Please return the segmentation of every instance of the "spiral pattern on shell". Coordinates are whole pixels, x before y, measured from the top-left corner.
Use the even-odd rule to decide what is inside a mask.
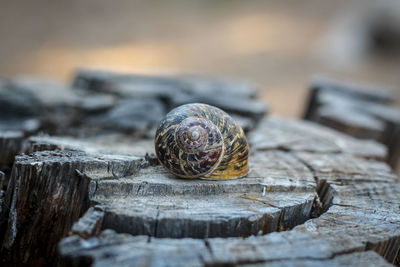
[[[248,161],[249,149],[247,140],[241,127],[225,112],[215,107],[204,104],[188,104],[179,107],[171,111],[161,122],[157,130],[155,138],[155,148],[157,157],[160,163],[170,172],[180,177],[187,178],[194,178],[198,177],[216,179],[229,179],[243,177],[248,173]]]

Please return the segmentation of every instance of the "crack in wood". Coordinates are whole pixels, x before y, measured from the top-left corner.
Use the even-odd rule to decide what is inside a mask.
[[[246,199],[248,200],[257,201],[266,205],[272,207],[282,210],[282,208],[266,201],[262,200],[257,198],[257,196],[245,194],[246,195],[241,195],[240,198]]]

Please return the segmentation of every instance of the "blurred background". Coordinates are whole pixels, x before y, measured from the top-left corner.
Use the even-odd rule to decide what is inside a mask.
[[[0,76],[9,77],[22,74],[47,76],[70,81],[75,69],[84,66],[112,69],[129,72],[152,72],[179,71],[242,78],[257,82],[262,88],[261,98],[270,104],[272,113],[292,117],[300,117],[303,111],[310,78],[315,74],[328,74],[332,77],[388,85],[398,89],[400,82],[400,1],[346,0],[324,1],[320,0],[260,1],[174,1],[86,0],[55,1],[51,0],[21,1],[0,0]],[[397,103],[400,98],[400,91],[393,90]]]

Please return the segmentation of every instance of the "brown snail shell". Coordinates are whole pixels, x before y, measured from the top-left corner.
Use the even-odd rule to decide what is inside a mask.
[[[242,129],[235,120],[222,110],[210,105],[194,103],[180,106],[170,111],[161,122],[156,132],[155,139],[155,149],[158,160],[168,171],[179,177],[188,178],[231,179],[243,177],[248,173],[249,169],[248,165],[249,147],[246,137]]]

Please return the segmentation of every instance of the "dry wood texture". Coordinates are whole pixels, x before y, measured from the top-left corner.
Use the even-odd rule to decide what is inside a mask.
[[[171,200],[159,204],[158,209],[157,229],[161,230],[142,236],[134,237],[129,227],[123,231],[115,224],[103,228],[114,229],[103,231],[99,236],[86,239],[76,236],[67,237],[59,245],[60,251],[68,264],[78,265],[90,262],[96,265],[118,264],[135,266],[139,264],[168,266],[191,265],[197,266],[230,265],[261,266],[265,264],[274,264],[278,266],[318,266],[322,264],[341,265],[368,266],[399,264],[400,234],[399,199],[400,187],[396,182],[396,177],[384,163],[371,159],[381,157],[384,150],[375,143],[360,141],[307,123],[282,121],[277,119],[271,119],[262,123],[249,140],[255,140],[261,135],[270,141],[268,145],[254,146],[252,161],[253,171],[249,177],[235,182],[239,184],[246,184],[245,192],[232,192],[226,187],[232,187],[231,182],[216,182],[217,187],[223,190],[215,190],[209,197],[210,191],[203,192],[205,198],[200,198],[196,193],[190,197],[198,202],[191,203],[180,196],[173,197],[182,205],[189,205],[183,211],[181,206],[174,209],[175,216],[183,221],[171,224],[169,235],[162,234],[169,214],[164,210]],[[318,194],[311,209],[303,209],[307,218],[317,217],[286,231],[264,235],[253,235],[244,239],[231,237],[226,233],[219,233],[216,238],[209,234],[202,236],[200,240],[188,238],[176,239],[161,239],[156,236],[177,237],[176,232],[185,230],[185,212],[192,212],[191,220],[196,220],[196,211],[189,208],[199,206],[203,200],[209,201],[205,220],[218,221],[213,215],[216,203],[222,216],[225,208],[215,197],[221,195],[224,201],[230,202],[230,213],[226,215],[225,221],[237,215],[237,199],[244,198],[249,202],[244,202],[246,213],[256,212],[256,218],[262,217],[263,209],[278,207],[283,212],[276,230],[285,230],[302,223],[303,219],[298,220],[302,213],[289,206],[294,195],[300,205],[304,207],[308,206],[304,196],[312,187]],[[123,215],[125,220],[137,213],[141,208],[141,204],[133,207],[128,211],[121,211],[118,206],[129,207],[132,199],[130,191],[122,190],[129,183],[137,183],[150,172],[155,173],[150,167],[142,170],[136,175],[125,178],[121,181],[109,180],[103,182],[117,184],[125,194],[117,203],[113,203],[114,196],[108,195],[108,203],[102,202],[106,211],[103,219],[107,222],[107,209],[112,211],[114,222],[118,222],[118,215]],[[167,187],[176,180],[164,177],[163,185]],[[81,220],[93,220],[92,212],[88,212]],[[202,187],[209,182],[196,181],[192,186]],[[293,140],[293,132],[301,133],[301,138]],[[138,222],[143,226],[148,223],[136,219],[131,223]],[[264,185],[268,189],[264,195],[261,189]],[[314,143],[309,141],[322,142],[313,149]],[[286,220],[291,221],[290,225],[281,224]],[[252,225],[257,227],[259,221],[254,220]],[[142,213],[141,218],[153,217]],[[252,185],[255,181],[263,181],[258,185]],[[152,181],[145,185],[150,190]],[[158,199],[151,190],[152,199]],[[216,226],[211,225],[203,228],[212,229]],[[230,229],[228,224],[223,229]],[[178,237],[191,236],[183,234]],[[147,205],[152,210],[152,204]]]
[[[10,170],[10,161],[1,161],[3,172],[0,177],[7,182],[1,195],[1,252],[3,264],[22,264],[80,266],[92,265],[97,266],[264,266],[318,266],[322,265],[387,266],[400,264],[400,185],[396,183],[396,177],[387,165],[381,161],[387,156],[385,147],[372,141],[362,141],[312,123],[271,118],[261,120],[250,111],[240,113],[254,125],[248,134],[251,149],[250,164],[251,171],[246,178],[226,181],[192,180],[179,179],[167,173],[154,158],[153,140],[140,138],[136,134],[141,128],[127,134],[124,127],[113,131],[105,130],[95,116],[104,108],[104,99],[93,105],[100,108],[85,114],[100,131],[96,134],[77,120],[76,114],[81,114],[83,102],[91,102],[83,98],[77,102],[63,104],[62,111],[71,110],[62,116],[69,128],[62,127],[71,137],[37,135],[28,137],[33,133],[21,128],[16,130],[22,134],[12,134],[8,131],[2,135],[2,155],[26,154],[17,155]],[[41,128],[56,125],[52,121],[59,113],[36,118]],[[108,93],[112,87],[104,87],[105,97],[113,95]],[[107,78],[107,86],[116,78]],[[51,105],[43,104],[45,110]]]
[[[367,85],[347,83],[320,77],[314,80],[311,86],[309,99],[304,118],[327,126],[356,137],[364,139],[372,139],[384,144],[388,147],[388,154],[386,160],[392,167],[398,170],[400,154],[400,110],[390,105],[393,100],[388,93],[382,93],[382,89],[378,89]]]

